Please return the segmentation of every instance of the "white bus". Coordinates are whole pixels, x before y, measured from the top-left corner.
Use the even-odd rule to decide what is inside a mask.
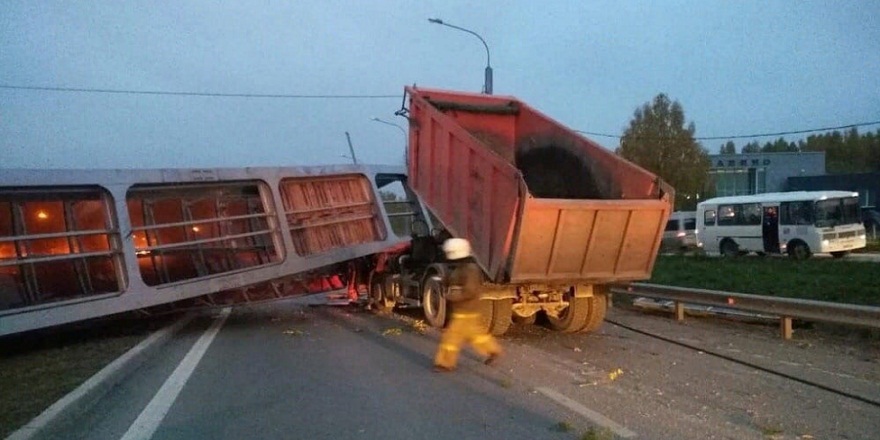
[[[842,257],[851,250],[866,247],[866,231],[861,222],[858,193],[841,191],[801,191],[712,198],[699,203],[697,209],[697,221],[698,239],[708,255],[734,256],[754,252],[761,254],[786,253],[794,259],[806,259],[813,253],[829,253],[836,258]]]

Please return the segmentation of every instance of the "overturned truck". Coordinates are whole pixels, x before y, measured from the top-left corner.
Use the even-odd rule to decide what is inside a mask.
[[[407,87],[410,105],[399,112],[409,120],[407,199],[396,203],[407,205],[407,210],[388,210],[390,215],[410,215],[412,243],[379,255],[369,277],[370,301],[375,307],[422,306],[427,321],[434,326],[445,325],[444,279],[452,264],[444,260],[440,247],[446,237],[461,237],[471,241],[475,259],[484,272],[485,325],[494,335],[505,333],[512,320],[533,323],[538,315],[545,315],[551,328],[565,332],[594,331],[601,325],[605,314],[609,284],[650,278],[664,227],[673,206],[674,190],[660,178],[572,131],[516,98]]]

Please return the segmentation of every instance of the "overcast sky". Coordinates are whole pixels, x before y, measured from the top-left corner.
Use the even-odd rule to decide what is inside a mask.
[[[880,1],[841,1],[485,1],[93,1],[62,2],[3,0],[0,6],[0,85],[255,94],[401,95],[406,84],[480,92],[487,53],[475,36],[427,22],[431,16],[482,34],[490,48],[496,94],[513,95],[575,129],[620,135],[636,108],[662,91],[681,103],[702,137],[805,129],[880,120]],[[348,130],[361,163],[402,163],[404,136],[395,128],[369,120],[374,116],[402,124],[394,114],[402,99],[257,99],[77,93],[0,89],[0,167],[59,168],[195,167],[326,164],[346,162]],[[589,136],[609,148],[617,147],[617,139]],[[706,141],[703,146],[715,153],[722,141]]]

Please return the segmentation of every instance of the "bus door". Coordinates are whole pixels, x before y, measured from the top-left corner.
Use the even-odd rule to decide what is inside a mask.
[[[768,253],[780,253],[779,242],[779,226],[778,208],[774,206],[768,206],[763,208],[763,214],[762,231],[764,251]]]

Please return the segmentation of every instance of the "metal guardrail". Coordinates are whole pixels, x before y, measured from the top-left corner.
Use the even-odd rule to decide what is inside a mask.
[[[880,307],[866,306],[810,300],[757,295],[642,283],[633,283],[628,285],[612,288],[610,292],[621,294],[674,301],[676,319],[680,321],[685,318],[684,304],[706,305],[770,315],[779,317],[781,336],[785,339],[792,339],[792,319],[801,319],[805,320],[875,328],[880,328]]]

